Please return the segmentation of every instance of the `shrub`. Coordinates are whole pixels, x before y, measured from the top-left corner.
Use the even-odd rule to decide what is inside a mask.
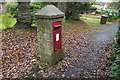
[[[110,74],[111,72],[110,76],[110,78],[111,76],[113,80],[119,80],[120,78],[120,45],[118,43],[114,42],[113,46],[114,50],[114,52],[113,52],[115,56],[115,60],[112,62],[111,69]]]
[[[29,5],[31,9],[40,9],[42,7],[40,5],[32,4]]]
[[[12,16],[13,14],[15,18],[16,17],[18,16],[18,10],[17,5],[19,4],[15,3],[13,4],[6,4],[6,8],[7,12],[9,12]]]
[[[16,19],[12,17],[14,16],[8,13],[3,13],[5,14],[1,15],[1,20],[2,24],[1,27],[5,29],[8,28],[12,28],[16,23]]]
[[[10,5],[9,10],[9,12],[12,16],[13,14],[15,18],[16,17],[18,16],[18,10],[17,5],[19,4],[15,3],[17,4],[8,4]]]
[[[65,16],[66,14],[66,19],[70,20],[68,19],[79,20],[80,19],[80,15],[78,14],[88,13],[90,12],[88,11],[91,11],[90,7],[91,9],[91,4],[88,2],[68,2],[66,7],[66,11]]]
[[[112,77],[113,80],[119,80],[120,78],[120,28],[117,33],[116,39],[117,38],[115,42],[114,40],[113,47],[114,51],[113,51],[115,58],[114,56],[114,61],[112,61],[111,69],[110,74],[111,72],[110,77]]]
[[[44,5],[40,2],[36,2],[32,3],[28,6],[30,6],[32,21],[32,25],[36,25],[37,23],[35,19],[35,13],[37,13],[43,6]],[[6,5],[7,11],[8,12],[12,15],[15,15],[13,16],[17,18],[18,14],[18,10],[17,5],[19,4],[15,3],[13,4],[8,4]]]

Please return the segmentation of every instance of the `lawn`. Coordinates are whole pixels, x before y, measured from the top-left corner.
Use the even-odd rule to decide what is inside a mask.
[[[80,19],[87,23],[95,23],[99,24],[100,23],[100,19],[99,18],[95,18],[85,17],[83,15]],[[112,22],[108,22],[105,24],[114,24]]]

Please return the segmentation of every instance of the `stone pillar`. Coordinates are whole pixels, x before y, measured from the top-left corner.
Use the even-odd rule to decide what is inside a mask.
[[[39,12],[35,14],[37,21],[38,41],[39,45],[40,57],[40,61],[42,62],[46,62],[50,64],[50,65],[54,65],[55,64],[61,60],[63,59],[63,43],[61,43],[61,49],[60,49],[56,52],[54,52],[55,48],[55,47],[59,47],[59,45],[53,46],[56,44],[54,44],[56,36],[55,38],[54,34],[53,23],[57,23],[62,22],[64,15],[64,13],[53,5],[48,5],[46,6],[39,11]],[[63,38],[62,40],[62,35],[57,35],[59,36],[58,41],[61,40],[62,42]],[[62,27],[62,24],[61,26],[59,25],[55,25],[59,27],[58,28]]]

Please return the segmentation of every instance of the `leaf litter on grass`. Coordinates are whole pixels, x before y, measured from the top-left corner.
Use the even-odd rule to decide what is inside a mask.
[[[31,70],[37,65],[39,65],[40,64],[36,61],[39,60],[39,54],[37,38],[37,32],[36,28],[31,29],[33,30],[15,29],[7,29],[2,32],[4,39],[3,37],[2,44],[2,50],[4,54],[3,53],[2,62],[2,69],[3,75],[4,77],[13,78],[21,77],[23,74],[26,75],[26,73],[31,73],[32,76]],[[72,51],[79,50],[79,47],[85,47],[86,42],[85,41],[86,37],[89,36],[90,33],[98,29],[93,27],[92,27],[81,21],[68,21],[63,24],[64,42],[63,41],[64,45],[65,59],[67,60],[63,60],[57,65],[55,65],[55,70],[52,70],[48,67],[49,65],[47,67],[43,66],[39,66],[40,69],[43,70],[43,77],[48,76],[54,77],[55,73],[57,73],[57,70],[63,71],[61,72],[67,71],[67,67],[72,66],[71,63],[73,61],[77,59],[73,58],[66,57],[72,55],[70,54]],[[65,77],[64,73],[62,76],[63,77]],[[36,75],[34,74],[33,74],[34,76]]]

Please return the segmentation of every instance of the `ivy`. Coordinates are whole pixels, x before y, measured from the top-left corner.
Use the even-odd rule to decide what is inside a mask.
[[[120,35],[120,33],[117,33],[117,36],[115,37],[117,37],[116,41],[114,41],[113,45],[113,49],[114,49],[113,53],[115,56],[113,63],[112,61],[111,69],[110,74],[111,72],[110,76],[112,79],[113,80],[119,80],[120,78],[120,45],[118,41],[119,37],[118,39],[119,36],[118,35]],[[119,32],[119,31],[118,30],[118,32]]]
[[[35,15],[42,7],[43,9],[43,7],[42,3],[37,2],[33,2],[35,3],[32,3],[29,5],[30,7],[32,20],[32,25],[37,25],[36,18],[35,19]]]

